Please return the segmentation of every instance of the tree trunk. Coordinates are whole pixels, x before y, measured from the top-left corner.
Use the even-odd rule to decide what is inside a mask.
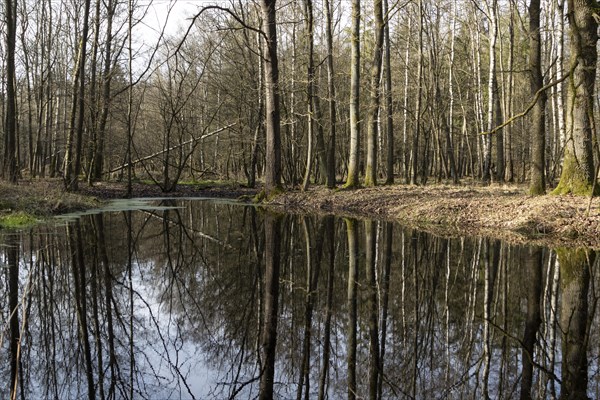
[[[379,124],[378,123],[380,107],[380,85],[382,62],[382,53],[384,34],[384,28],[382,0],[374,0],[375,39],[371,69],[370,101],[369,106],[369,122],[367,134],[367,151],[365,177],[365,186],[375,186],[377,183],[377,145],[379,132],[378,131]]]
[[[488,12],[490,20],[489,39],[490,43],[489,48],[489,68],[488,91],[488,113],[487,128],[488,132],[492,131],[495,124],[494,113],[496,98],[498,96],[497,89],[496,64],[496,47],[498,31],[497,24],[497,0],[492,0],[492,4],[488,8]],[[490,134],[486,134],[482,136],[483,159],[483,164],[482,179],[484,183],[489,183],[491,179],[492,155],[492,139]]]
[[[540,93],[539,97],[533,109],[532,120],[532,141],[531,164],[531,178],[529,192],[532,195],[544,195],[546,190],[545,167],[545,107],[547,99],[545,91]],[[543,78],[541,64],[541,46],[540,23],[540,0],[531,0],[529,7],[529,34],[530,48],[529,52],[531,96],[534,97],[539,90],[543,87]]]
[[[3,171],[3,176],[8,182],[17,183],[18,173],[16,152],[17,154],[17,121],[16,98],[16,79],[15,64],[16,30],[17,0],[5,0],[5,10],[6,48],[6,102],[5,127]]]
[[[64,182],[66,190],[71,191],[78,191],[78,177],[81,170],[81,154],[83,137],[85,106],[85,76],[87,43],[89,28],[89,22],[90,0],[86,0],[84,4],[83,25],[79,46],[75,75],[73,79],[73,87],[72,108],[70,120],[70,125],[65,154],[65,159]]]
[[[360,0],[352,0],[352,25],[351,30],[352,34],[351,39],[351,71],[350,115],[350,144],[348,170],[347,180],[344,186],[347,188],[354,188],[358,186],[359,161],[360,139],[360,118],[359,114],[360,78]]]
[[[280,244],[281,226],[281,221],[280,217],[269,214],[265,214],[265,262],[263,306],[262,315],[263,326],[261,337],[261,355],[262,365],[260,379],[260,389],[259,400],[266,400],[274,398],[273,388],[274,382],[275,362],[277,335],[277,326],[279,307]]]
[[[280,111],[279,98],[280,94],[277,49],[276,1],[277,0],[261,0],[261,6],[263,18],[263,31],[266,35],[266,44],[263,55],[265,62],[265,78],[266,100],[265,106],[266,116],[266,162],[265,185],[265,195],[268,197],[281,189],[281,148],[280,125]]]
[[[334,81],[333,48],[333,36],[332,32],[333,28],[331,7],[329,0],[325,0],[326,15],[327,23],[326,33],[327,37],[327,69],[328,91],[329,116],[330,134],[329,144],[327,150],[327,188],[334,188],[336,185],[336,163],[335,159],[336,141],[336,108],[337,108],[335,96],[336,96]]]
[[[305,15],[308,45],[307,85],[306,89],[307,91],[307,157],[306,161],[305,174],[303,180],[302,187],[303,191],[307,190],[310,183],[310,178],[313,160],[313,142],[315,122],[314,119],[315,113],[313,97],[314,95],[314,81],[315,77],[314,70],[314,34],[313,9],[312,0],[304,0]]]
[[[417,82],[417,90],[415,112],[415,129],[413,134],[412,151],[412,171],[410,183],[415,185],[418,183],[419,169],[419,141],[421,133],[421,115],[422,99],[421,99],[423,90],[422,85],[422,80],[424,59],[423,38],[424,23],[423,0],[418,0],[418,15],[419,21],[417,29],[418,29],[418,49]],[[426,174],[425,170],[422,174]]]
[[[357,284],[358,265],[357,267],[358,250],[356,220],[350,219],[346,219],[347,234],[349,258],[348,265],[349,269],[348,274],[348,287],[347,296],[349,316],[347,330],[347,392],[349,400],[353,400],[357,398],[356,366],[357,360]]]
[[[384,14],[386,17],[384,32],[384,50],[385,86],[386,129],[387,139],[387,147],[386,184],[390,185],[394,183],[394,136],[393,113],[392,77],[391,66],[390,32],[389,29],[389,9],[388,0],[384,0]]]
[[[537,336],[541,323],[541,309],[540,305],[542,290],[542,274],[543,254],[542,249],[538,247],[534,247],[529,250],[529,258],[527,264],[527,314],[525,324],[525,329],[523,338],[522,361],[522,371],[520,399],[525,400],[532,399],[532,389],[534,366],[534,350],[537,340]]]
[[[598,24],[595,13],[597,6],[594,0],[568,0],[569,37],[571,58],[570,63],[571,75],[569,79],[566,120],[566,141],[560,181],[553,194],[596,195],[600,193],[600,187],[596,185],[593,193],[595,175],[592,148],[593,143],[592,132],[594,121],[594,94],[597,58]]]
[[[582,249],[563,249],[557,249],[558,260],[560,265],[560,275],[562,294],[562,300],[560,316],[560,327],[562,334],[562,374],[561,399],[587,399],[588,371],[587,349],[588,343],[588,295],[590,284],[590,269],[594,261],[595,253]]]

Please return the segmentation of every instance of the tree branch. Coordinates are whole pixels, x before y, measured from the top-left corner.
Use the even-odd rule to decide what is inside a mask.
[[[525,110],[520,113],[513,116],[499,125],[494,128],[490,131],[485,131],[480,133],[480,135],[490,135],[495,133],[516,120],[525,116],[531,111],[539,99],[542,93],[552,87],[566,80],[572,74],[567,72],[564,76],[557,80],[549,83],[538,90],[535,95],[533,101],[529,104]]]

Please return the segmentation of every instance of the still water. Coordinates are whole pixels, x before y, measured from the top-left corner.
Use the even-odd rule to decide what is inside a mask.
[[[598,316],[595,308],[600,291],[599,259],[593,251],[516,246],[484,238],[441,238],[386,222],[342,218],[271,214],[250,206],[206,200],[157,200],[149,202],[116,203],[104,212],[79,216],[17,233],[0,233],[0,296],[6,300],[0,303],[0,397],[22,399],[100,399],[353,398],[449,399],[516,398],[600,397]]]

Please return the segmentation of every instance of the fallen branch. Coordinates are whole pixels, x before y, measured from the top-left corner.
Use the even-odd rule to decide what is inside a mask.
[[[208,133],[197,138],[193,138],[184,142],[178,144],[169,148],[165,149],[147,156],[139,158],[131,162],[132,166],[138,163],[149,160],[162,154],[166,152],[171,151],[189,144],[194,143],[212,136],[217,134],[237,124],[233,123],[226,126],[216,130]],[[131,163],[126,163],[122,165],[105,172],[105,174],[111,174],[118,171],[122,170],[128,167]]]

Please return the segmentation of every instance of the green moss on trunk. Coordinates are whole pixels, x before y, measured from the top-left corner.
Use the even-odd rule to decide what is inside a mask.
[[[597,184],[594,190],[593,182],[593,178],[590,178],[588,174],[583,171],[578,164],[577,160],[571,152],[566,152],[563,163],[563,169],[559,184],[550,194],[557,195],[571,194],[575,195],[588,196],[592,195],[592,189],[595,196],[600,195],[600,188]]]

